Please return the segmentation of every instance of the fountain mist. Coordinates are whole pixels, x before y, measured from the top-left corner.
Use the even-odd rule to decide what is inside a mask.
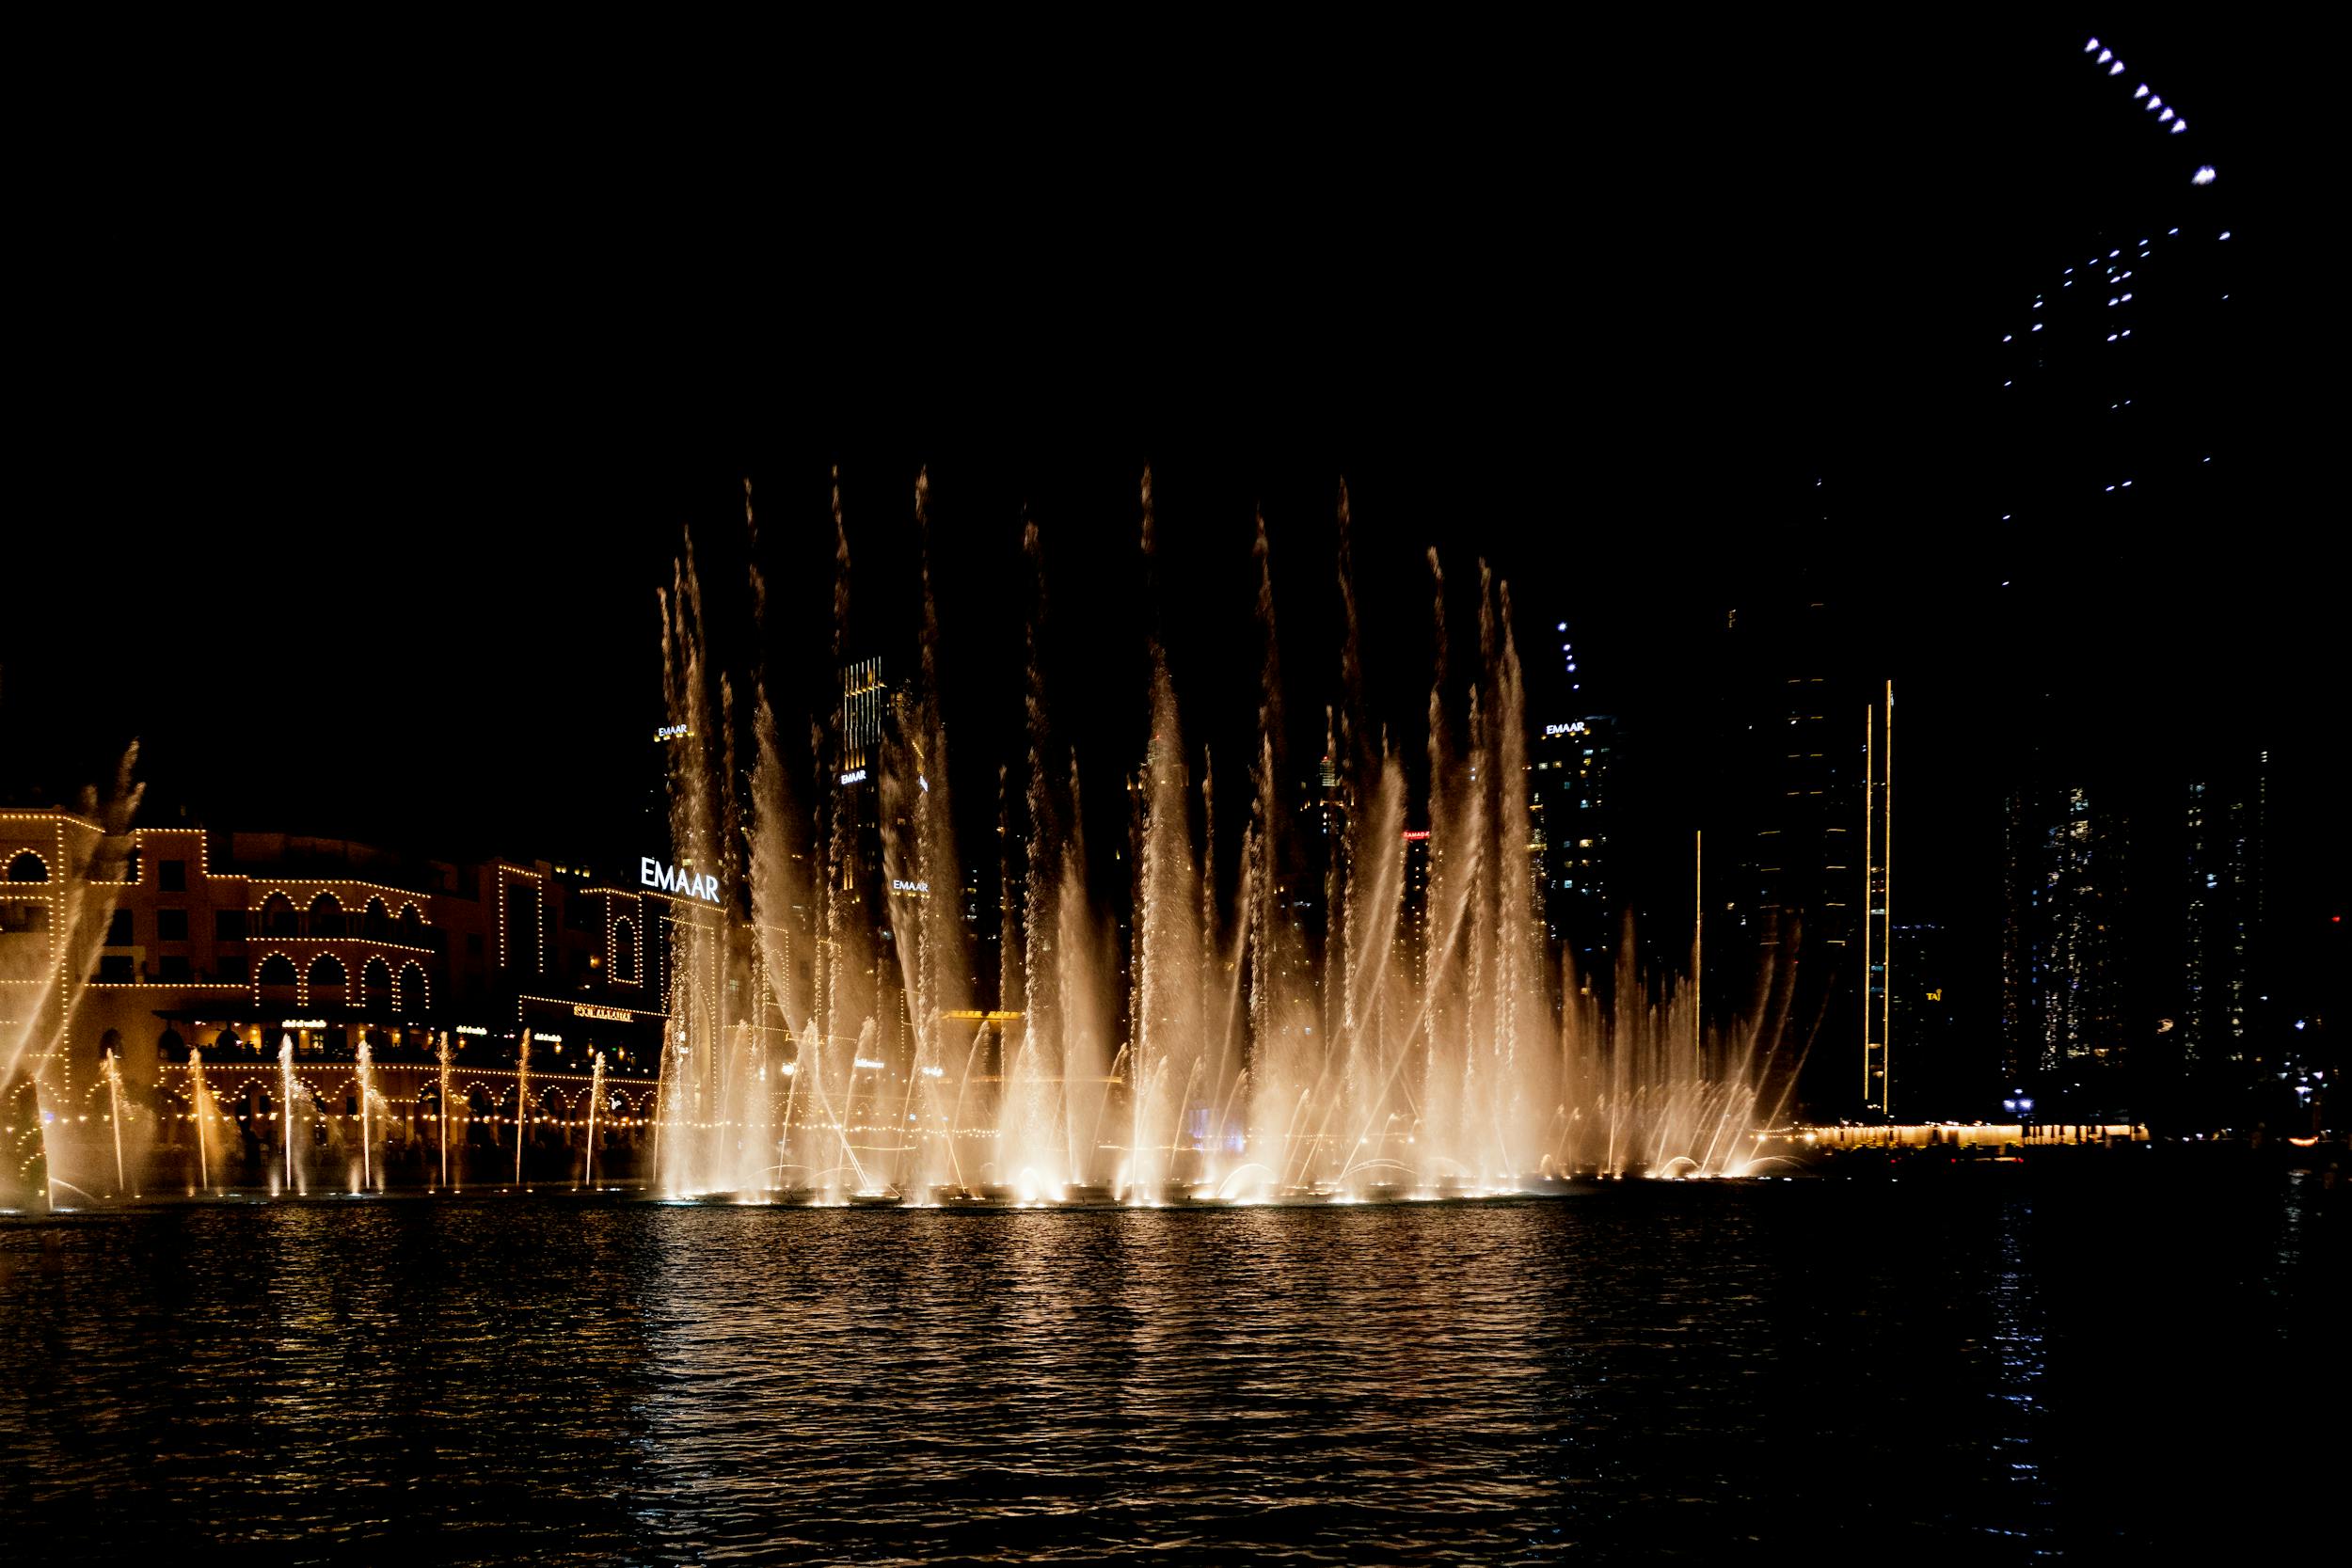
[[[850,663],[842,708],[809,725],[805,752],[772,710],[764,675],[750,685],[750,768],[738,766],[736,682],[709,666],[705,589],[690,546],[662,598],[664,683],[678,745],[668,803],[677,863],[716,869],[738,899],[738,930],[677,926],[656,1134],[664,1189],[836,1201],[1127,1201],[1507,1192],[1574,1176],[1743,1171],[1774,1073],[1749,1022],[1709,1029],[1692,988],[1652,987],[1625,950],[1605,1013],[1590,981],[1551,959],[1530,845],[1528,713],[1508,588],[1479,567],[1475,638],[1459,653],[1448,639],[1445,578],[1434,550],[1424,828],[1416,828],[1406,761],[1365,720],[1353,567],[1343,496],[1338,586],[1344,620],[1339,699],[1327,713],[1323,769],[1303,796],[1293,786],[1268,542],[1259,523],[1260,728],[1231,880],[1220,883],[1214,768],[1185,743],[1184,702],[1156,641],[1139,701],[1150,736],[1127,791],[1131,921],[1095,905],[1075,758],[1054,722],[1040,647],[1047,600],[1040,533],[1030,523],[1025,767],[999,777],[1001,967],[976,974],[950,808],[947,735],[936,700],[940,638],[926,545],[920,653],[904,686],[886,691]],[[834,654],[842,664],[849,609],[849,551],[836,483]],[[766,614],[765,582],[753,571],[754,617]],[[917,483],[915,519],[928,529],[928,483]]]

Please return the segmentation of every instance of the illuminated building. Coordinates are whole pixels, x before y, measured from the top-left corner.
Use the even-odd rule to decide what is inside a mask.
[[[2230,552],[2214,546],[2259,508],[2249,384],[2265,338],[2242,321],[2249,268],[2274,240],[2233,213],[2243,172],[2212,140],[2229,128],[2164,98],[2164,83],[2141,75],[2130,40],[2109,37],[2082,55],[2075,90],[2093,113],[2075,237],[2042,257],[2007,297],[1982,342],[1984,388],[1994,415],[1982,441],[1985,520],[2025,546],[2001,571],[2010,614],[2042,640],[2073,634],[2090,650],[2103,643],[2108,585],[2078,566],[2154,538],[2189,541],[2180,554],[2222,568]],[[2064,675],[2035,668],[2026,689],[2053,707],[2031,721],[2064,759],[2009,792],[2001,1008],[2004,1067],[2013,1085],[2040,1080],[2051,1101],[2082,1111],[2152,1094],[2159,1073],[2182,1069],[2210,1091],[2249,1062],[2259,958],[2260,774],[2216,771],[2202,754],[2157,767],[2087,768],[2109,692],[2063,689]],[[2193,706],[2205,673],[2186,658],[2175,686]],[[2218,1107],[2201,1093],[2182,1109]],[[2205,722],[2197,751],[2215,746]]]
[[[1885,732],[1892,688],[1858,673],[1873,661],[1875,646],[1845,596],[1809,574],[1797,581],[1764,587],[1751,602],[1727,610],[1721,654],[1727,704],[1721,753],[1727,788],[1717,809],[1729,817],[1727,869],[1708,871],[1704,887],[1712,994],[1736,996],[1756,973],[1768,974],[1786,1006],[1775,1006],[1784,1055],[1807,1062],[1802,1094],[1821,1114],[1886,1113],[1884,1068],[1892,1048],[1885,984],[1892,799]]]
[[[2030,530],[2147,529],[2211,503],[2235,453],[2219,446],[2242,400],[2243,354],[2250,337],[2238,325],[2245,302],[2238,274],[2247,250],[2264,238],[2242,233],[2230,213],[2236,178],[2209,165],[2211,126],[2190,133],[2181,119],[2146,82],[2087,63],[2077,89],[2091,103],[2112,105],[2111,145],[2103,147],[2100,171],[2084,191],[2084,225],[2077,242],[2050,257],[2002,314],[1989,347],[2000,425],[1986,447],[1999,520]]]
[[[1545,723],[1531,744],[1531,814],[1540,849],[1541,905],[1551,940],[1568,956],[1580,978],[1605,983],[1613,964],[1620,895],[1612,882],[1612,840],[1617,827],[1613,804],[1613,777],[1621,744],[1618,721],[1614,716],[1597,714]]]
[[[1402,911],[1399,930],[1400,954],[1415,989],[1427,984],[1428,905],[1432,852],[1428,829],[1405,829]]]
[[[652,857],[608,882],[573,864],[421,861],[344,840],[189,829],[141,829],[109,838],[93,823],[63,811],[0,813],[0,993],[36,1039],[56,1042],[58,1082],[86,1082],[104,1053],[119,1053],[129,1074],[148,1079],[198,1048],[209,1061],[273,1058],[281,1037],[293,1037],[299,1057],[346,1058],[366,1039],[380,1061],[425,1060],[444,1039],[475,1063],[508,1063],[527,1029],[543,1071],[584,1070],[599,1051],[616,1076],[656,1074],[667,1019],[679,989],[714,997],[719,976],[691,972],[691,954],[727,927],[725,912],[712,897],[664,889],[697,885]]]
[[[2265,767],[2258,765],[2233,777],[2221,772],[2187,784],[2183,823],[2182,942],[2179,1006],[2174,1032],[2181,1063],[2190,1069],[2243,1069],[2248,1061],[2258,1000],[2255,968],[2264,922],[2263,830],[2266,791]]]
[[[867,782],[873,769],[880,766],[886,720],[894,715],[893,692],[883,679],[880,658],[869,658],[845,666],[841,673],[842,694],[838,762],[839,783],[845,787]]]
[[[1863,1103],[1866,1113],[1881,1117],[1891,1116],[1891,977],[1894,957],[1891,918],[1891,883],[1893,822],[1892,778],[1894,700],[1892,681],[1886,684],[1883,704],[1866,709],[1864,749],[1864,869],[1861,977],[1863,992]]]
[[[2087,787],[2075,784],[2050,789],[2025,786],[2011,793],[2007,805],[2002,1017],[2005,1075],[2013,1085],[2039,1084],[2046,1096],[2103,1093],[2102,1075],[2123,1065],[2122,969],[2118,949],[2124,893],[2125,836],[2119,816]]]

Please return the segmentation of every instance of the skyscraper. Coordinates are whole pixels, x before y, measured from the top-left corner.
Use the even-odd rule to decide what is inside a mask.
[[[2266,770],[2259,765],[2217,772],[2187,784],[2183,823],[2182,941],[2178,1015],[2175,1026],[2180,1060],[2192,1073],[2240,1072],[2247,1066],[2258,996],[2254,973],[2263,929],[2263,829]]]
[[[2080,122],[2080,140],[2064,150],[2083,168],[2075,237],[2042,258],[1989,325],[1983,345],[1992,420],[1982,437],[1985,523],[2017,538],[1999,573],[2010,613],[2035,658],[2017,672],[2042,752],[2008,796],[2001,1015],[2004,1071],[2083,1113],[2153,1107],[2161,1076],[2181,1069],[2214,1087],[2217,1070],[2244,1063],[2255,948],[2255,780],[2161,751],[2139,756],[2156,714],[2126,712],[2101,667],[2179,592],[2189,597],[2175,612],[2206,620],[2225,602],[2228,552],[2211,546],[2257,508],[2260,380],[2250,377],[2243,268],[2277,238],[2236,205],[2246,173],[2217,138],[2230,129],[2171,91],[2196,96],[2194,78],[2175,83],[2125,37],[2073,40],[2060,85]],[[2212,660],[2182,660],[2168,701],[2243,711]],[[2147,539],[2169,543],[2144,570],[2132,565]],[[2198,750],[2218,745],[2208,717]]]
[[[2110,36],[2075,54],[2064,87],[2082,119],[2083,141],[2067,150],[2085,168],[2071,240],[2058,239],[2008,291],[1983,327],[1981,383],[1990,418],[1977,443],[1986,530],[2016,542],[1998,576],[2042,649],[2071,642],[2086,668],[2153,608],[2147,596],[2121,591],[2135,580],[2161,589],[2183,562],[2202,562],[2201,581],[2216,585],[2233,552],[2213,547],[2259,499],[2260,466],[2250,461],[2270,381],[2249,358],[2248,269],[2277,238],[2233,216],[2244,173],[2214,145],[2219,125],[2166,97],[2166,86],[2127,62],[2130,40]],[[2166,540],[2144,572],[2132,568],[2141,542]],[[2210,587],[2195,600],[2195,612],[2211,613],[2217,595]],[[2037,671],[2036,690],[2057,684]]]
[[[1760,588],[1754,598],[1727,613],[1722,652],[1725,702],[1715,812],[1724,821],[1728,868],[1708,876],[1709,993],[1743,996],[1755,974],[1766,974],[1787,1006],[1770,1011],[1780,1022],[1775,1046],[1784,1059],[1807,1063],[1800,1096],[1820,1115],[1883,1111],[1885,996],[1865,990],[1865,908],[1884,909],[1884,865],[1873,866],[1868,836],[1886,832],[1886,794],[1870,788],[1887,690],[1883,680],[1865,677],[1877,651],[1845,596],[1814,575]],[[1879,1047],[1857,1074],[1856,1048]]]
[[[1531,748],[1533,820],[1540,845],[1542,906],[1550,936],[1582,981],[1604,980],[1613,966],[1622,895],[1612,880],[1613,779],[1620,744],[1617,718],[1597,714],[1545,722]]]
[[[1893,824],[1892,769],[1894,710],[1893,683],[1885,684],[1883,703],[1875,703],[1865,712],[1862,950],[1863,1015],[1862,1020],[1863,1106],[1867,1115],[1891,1116],[1890,1038],[1894,946],[1891,921],[1891,888]]]
[[[2115,1109],[2126,1060],[2120,931],[2127,894],[2125,829],[2119,815],[2085,785],[2072,784],[2051,789],[2021,786],[2008,800],[2006,832],[2007,891],[2003,940],[2003,1063],[2012,1085],[2037,1087],[2055,1109],[2079,1113]]]

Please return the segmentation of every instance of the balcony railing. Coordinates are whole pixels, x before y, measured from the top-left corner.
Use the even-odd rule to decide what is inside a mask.
[[[360,916],[349,914],[327,915],[304,912],[273,916],[256,914],[248,919],[244,940],[249,942],[275,940],[360,940],[440,953],[446,950],[446,935],[440,927],[389,921],[370,923]]]

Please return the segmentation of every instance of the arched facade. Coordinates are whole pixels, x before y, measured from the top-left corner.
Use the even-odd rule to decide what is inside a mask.
[[[270,1003],[298,1003],[302,977],[292,959],[282,952],[272,952],[262,958],[255,973],[255,981],[259,1000]]]
[[[361,1003],[369,1008],[375,1010],[389,1009],[393,1005],[393,976],[389,965],[380,956],[372,956],[362,964],[360,984]]]
[[[332,954],[321,953],[312,960],[308,974],[308,1005],[341,1005],[346,1001],[347,973],[342,962]]]

